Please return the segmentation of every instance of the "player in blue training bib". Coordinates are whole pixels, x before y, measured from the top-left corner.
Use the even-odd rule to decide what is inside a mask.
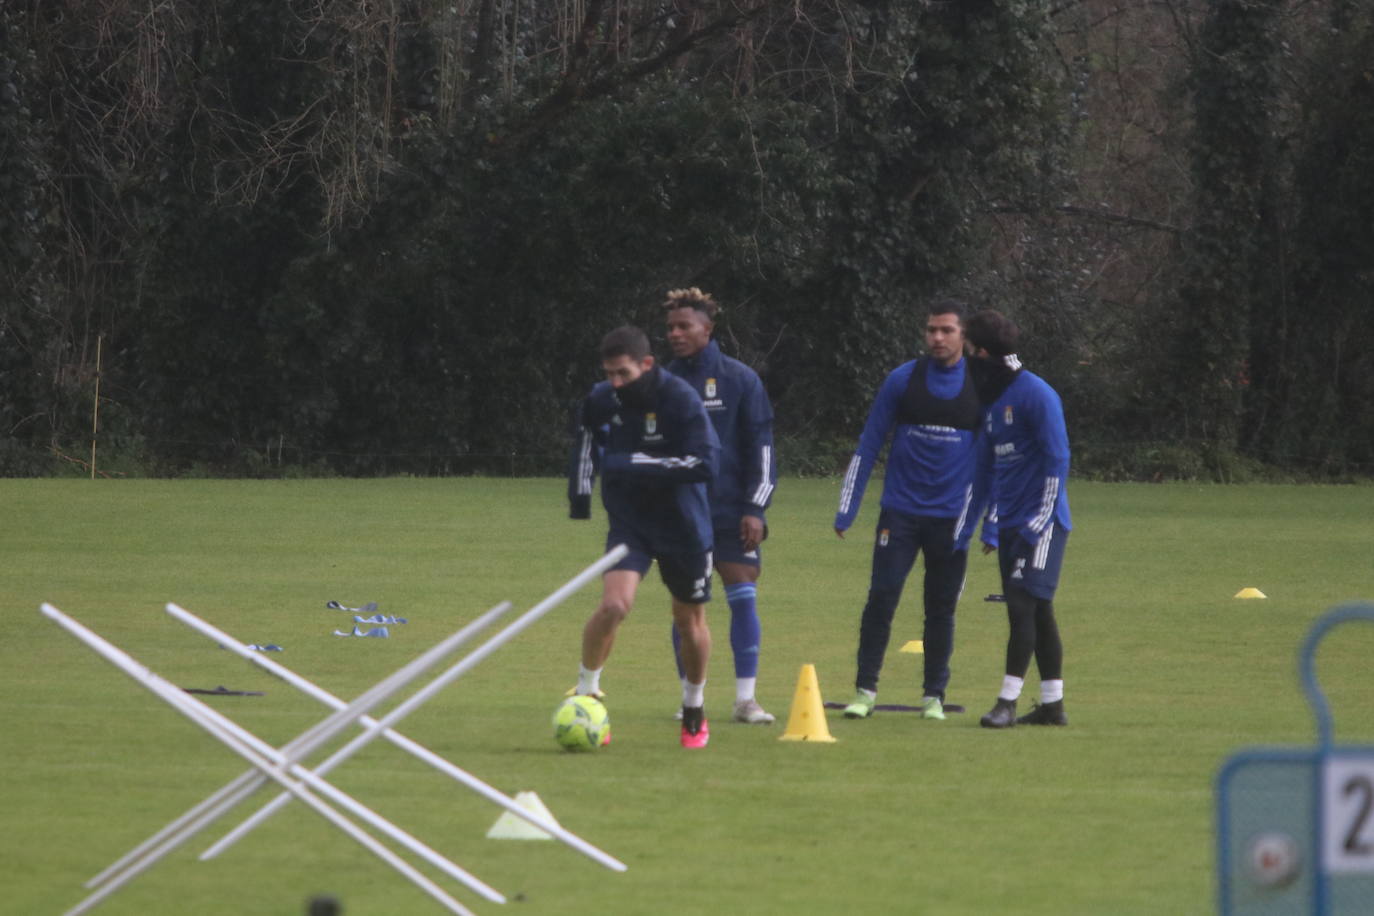
[[[981,406],[964,355],[965,304],[956,300],[941,300],[929,306],[924,338],[926,354],[891,371],[879,390],[844,479],[833,529],[842,538],[858,513],[869,476],[884,446],[889,451],[873,550],[870,585],[860,621],[854,699],[843,709],[846,718],[867,718],[876,706],[878,682],[897,606],[918,553],[924,555],[922,718],[942,720],[954,640],[956,607],[965,579],[968,545],[957,546],[954,529],[968,497]]]

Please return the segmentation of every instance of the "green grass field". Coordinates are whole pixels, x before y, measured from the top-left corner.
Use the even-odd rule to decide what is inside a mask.
[[[765,635],[759,697],[781,720],[770,728],[729,723],[732,680],[725,601],[711,604],[716,642],[707,694],[714,735],[706,752],[682,752],[671,715],[680,698],[670,653],[666,596],[655,574],[645,585],[603,678],[615,731],[612,748],[590,756],[562,753],[552,740],[548,715],[576,676],[580,630],[597,592],[587,588],[407,719],[399,729],[509,794],[534,790],[564,826],[629,863],[616,875],[559,843],[486,839],[500,809],[379,741],[330,778],[512,898],[504,908],[447,881],[443,885],[479,914],[1176,914],[1214,911],[1213,774],[1230,753],[1247,745],[1310,745],[1315,731],[1296,673],[1296,650],[1312,621],[1337,602],[1374,598],[1368,563],[1374,487],[1070,485],[1075,526],[1057,605],[1066,646],[1067,729],[982,730],[977,722],[999,687],[1006,627],[992,558],[974,556],[960,612],[950,700],[970,710],[939,724],[894,711],[857,723],[829,714],[834,744],[779,742],[802,664],[814,663],[826,699],[848,699],[879,486],[850,538],[840,542],[830,528],[839,482],[786,479],[779,488],[759,593]],[[561,480],[400,479],[368,481],[1,481],[0,583],[1,912],[59,914],[85,897],[82,881],[245,768],[227,750],[37,612],[48,600],[180,686],[265,691],[265,696],[205,699],[278,746],[322,718],[324,708],[202,638],[161,612],[173,600],[245,641],[284,646],[271,657],[349,700],[487,607],[509,598],[521,613],[600,555],[605,520],[568,521]],[[440,907],[306,808],[293,804],[216,861],[196,857],[235,817],[173,854],[100,906],[98,913],[300,914],[310,894],[334,893],[350,915],[442,913]],[[1374,627],[1346,627],[1324,643],[1317,664],[1343,743],[1374,739],[1368,674]],[[895,625],[879,702],[916,702],[920,657],[896,651],[920,633],[919,581],[914,578]],[[331,599],[409,618],[385,640],[336,638],[353,620],[324,606]],[[1267,600],[1233,599],[1247,585],[1263,590]]]

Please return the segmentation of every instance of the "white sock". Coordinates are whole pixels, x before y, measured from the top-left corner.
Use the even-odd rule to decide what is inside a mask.
[[[999,699],[1013,701],[1018,699],[1022,690],[1025,679],[1008,675],[1004,675],[1003,684],[999,695]]]
[[[736,702],[739,703],[753,699],[755,695],[756,683],[756,678],[751,677],[736,678]]]
[[[599,690],[599,679],[602,669],[589,669],[579,664],[579,673],[577,693],[581,695],[595,695]]]
[[[699,684],[694,684],[684,681],[683,692],[683,706],[691,708],[704,706],[704,693],[705,681]]]
[[[1062,679],[1055,679],[1053,680],[1042,680],[1040,688],[1040,699],[1041,703],[1051,703],[1063,700],[1064,685]]]
[[[875,690],[871,690],[864,688],[857,688],[857,692],[865,696],[871,700],[876,700],[877,694]]]

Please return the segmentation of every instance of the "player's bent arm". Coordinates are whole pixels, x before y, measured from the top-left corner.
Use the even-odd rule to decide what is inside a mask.
[[[739,452],[745,475],[743,491],[751,507],[756,508],[760,517],[770,504],[777,480],[777,465],[774,447],[772,408],[760,380],[755,376],[740,416]]]
[[[605,461],[605,473],[624,473],[639,476],[664,478],[686,483],[707,482],[713,478],[714,474],[711,462],[700,456],[695,455],[671,456],[656,456],[642,452],[607,454]]]
[[[584,426],[580,428],[575,437],[568,464],[568,483],[567,492],[570,508],[570,519],[590,519],[590,507],[593,484],[600,456],[600,452],[595,431]]]
[[[879,453],[889,437],[896,414],[896,404],[909,378],[909,371],[904,372],[905,365],[890,373],[884,381],[872,405],[856,450],[852,457],[842,482],[840,501],[835,520],[836,531],[850,528],[859,511],[867,484]]]

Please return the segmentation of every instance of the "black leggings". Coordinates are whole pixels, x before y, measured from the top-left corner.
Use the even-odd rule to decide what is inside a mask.
[[[1063,648],[1054,612],[1052,600],[1038,598],[1023,590],[1014,587],[1007,590],[1006,596],[1009,627],[1005,669],[1006,674],[1025,679],[1033,654],[1042,681],[1062,679]]]

